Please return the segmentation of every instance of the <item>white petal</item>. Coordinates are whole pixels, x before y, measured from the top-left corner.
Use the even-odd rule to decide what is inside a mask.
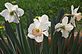
[[[73,10],[74,10],[74,6],[72,4],[71,8],[72,14],[74,13]]]
[[[18,9],[18,5],[13,5],[12,10],[12,11],[16,11]]]
[[[75,20],[75,16],[73,17],[71,17],[70,24],[71,22],[73,26],[76,27]]]
[[[77,13],[73,16],[75,16],[77,21],[80,21],[81,19],[81,13]]]
[[[18,5],[12,5],[12,4],[7,2],[6,4],[5,2],[5,7],[7,8],[9,12],[14,11],[18,8]]]
[[[36,28],[39,28],[40,24],[40,22],[36,19],[34,19],[34,24]]]
[[[39,19],[40,22],[44,23],[48,21],[48,16],[44,14],[45,15],[42,15]]]
[[[15,20],[15,16],[11,16],[9,15],[7,19],[7,21],[11,23],[12,22]]]
[[[62,37],[67,38],[69,34],[69,32],[67,31],[62,30],[61,33],[62,31]]]
[[[15,18],[17,17],[13,15],[14,16],[8,15],[8,17],[4,19],[10,23],[12,22],[16,23],[19,23],[19,19],[18,21],[19,18]]]
[[[40,26],[41,29],[43,30],[41,31],[48,30],[51,25],[51,22],[47,22],[45,23],[41,23]]]
[[[12,22],[17,23],[19,23],[19,20],[14,18]]]
[[[65,25],[68,23],[68,17],[66,15],[62,20],[62,24]]]
[[[70,31],[74,28],[73,27],[70,23],[66,25],[65,24],[65,29],[66,31]]]
[[[43,36],[44,35],[35,37],[36,42],[42,42],[43,40]]]
[[[29,33],[28,32],[28,37],[32,39],[36,38],[35,37],[35,36]]]
[[[24,10],[20,8],[18,8],[16,12],[19,17],[23,15],[24,14]]]
[[[42,29],[42,31],[44,31],[49,29],[49,28],[48,24],[40,24],[40,27],[38,27]]]
[[[55,29],[57,29],[63,26],[61,23],[59,23],[55,25]]]
[[[74,14],[76,14],[79,8],[79,5],[77,9],[76,7],[74,10]]]
[[[49,33],[48,35],[48,31],[44,31],[43,34],[48,37]]]
[[[28,29],[28,33],[32,33],[32,31],[34,28],[34,24],[33,23],[31,24],[30,25]]]
[[[6,18],[8,18],[8,15],[9,13],[7,9],[3,10],[0,14],[0,15]]]
[[[50,27],[51,26],[51,22],[49,21],[45,23]]]
[[[55,30],[58,31],[58,32],[63,29],[60,28]]]
[[[9,10],[7,11],[11,11],[13,6],[11,3],[7,2],[6,4],[5,2],[5,7]]]
[[[12,5],[14,6],[10,8],[13,8],[9,11],[15,11],[15,13],[18,8],[18,5]]]

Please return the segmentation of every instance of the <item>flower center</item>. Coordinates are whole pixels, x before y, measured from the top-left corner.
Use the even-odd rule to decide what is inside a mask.
[[[63,26],[59,28],[61,28],[61,29],[65,30],[65,26]]]
[[[41,31],[38,29],[36,29],[36,32],[39,33]]]
[[[11,16],[14,15],[14,11],[11,11],[10,14]]]
[[[32,34],[35,36],[41,36],[42,35],[42,31],[43,30],[39,29],[36,28],[32,30]]]

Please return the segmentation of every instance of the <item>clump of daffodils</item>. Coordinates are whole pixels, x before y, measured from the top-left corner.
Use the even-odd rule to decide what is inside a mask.
[[[71,9],[71,14],[65,14],[65,16],[72,16],[70,22],[70,24],[71,22],[73,26],[76,27],[75,20],[78,21],[80,21],[82,17],[80,12],[78,12],[79,8],[79,5],[78,7],[74,9],[74,6],[72,4]]]
[[[73,25],[70,24],[72,23],[68,23],[68,17],[66,16],[62,19],[62,23],[59,23],[55,25],[56,32],[57,30],[58,32],[61,31],[62,33],[62,37],[67,38],[69,34],[70,31],[74,28]]]
[[[35,39],[36,42],[42,42],[44,37],[44,35],[48,37],[49,35],[48,31],[50,26],[51,26],[51,22],[49,21],[49,17],[48,16],[44,14],[45,15],[40,16],[42,17],[38,17],[32,20],[34,21],[34,22],[30,24],[30,25],[28,29],[28,37],[32,39]],[[77,12],[79,8],[80,7],[78,7],[74,9],[74,7],[72,4],[71,9],[71,14],[65,14],[64,18],[62,19],[62,23],[59,23],[55,25],[55,30],[57,31],[61,31],[62,35],[62,37],[63,37],[67,38],[69,34],[70,31],[75,27],[76,27],[75,22],[76,19],[77,21],[81,20],[81,16],[82,18],[80,11],[79,13]],[[8,23],[14,22],[15,23],[19,23],[20,18],[18,18],[24,14],[24,10],[18,7],[18,5],[14,5],[8,2],[6,3],[5,4],[6,9],[1,12],[0,15],[4,17],[6,21],[10,22]],[[66,16],[68,16],[71,15],[72,16],[70,22],[69,24],[68,22],[68,17]]]
[[[8,9],[3,10],[0,14],[0,15],[4,17],[6,21],[10,22],[19,23],[20,18],[18,18],[24,14],[24,10],[18,7],[18,5],[12,5],[12,4],[8,2],[4,4],[6,5],[4,6]]]
[[[51,21],[50,23],[49,19],[47,15],[43,15],[40,17],[38,17],[38,19],[35,18],[33,23],[31,23],[28,29],[28,37],[32,39],[35,39],[36,42],[42,42],[43,41],[44,35],[48,37],[49,35],[48,31],[50,26],[51,26]]]
[[[78,7],[74,9],[74,6],[72,4],[71,9],[71,13],[73,16],[72,18],[71,16],[70,24],[71,22],[74,26],[75,27],[76,27],[75,22],[75,20],[79,21],[81,18],[81,13],[77,13],[77,12],[79,8],[80,7]]]

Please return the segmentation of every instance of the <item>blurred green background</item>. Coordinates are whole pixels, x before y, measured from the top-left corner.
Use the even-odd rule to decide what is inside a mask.
[[[24,8],[25,14],[21,17],[22,21],[22,23],[25,25],[22,27],[27,27],[27,23],[31,24],[30,23],[31,20],[32,22],[32,18],[35,18],[36,16],[40,16],[44,14],[46,14],[50,17],[48,18],[52,18],[57,15],[57,13],[62,7],[65,11],[65,13],[70,13],[71,10],[70,9],[71,5],[74,5],[76,7],[80,6],[80,7],[79,11],[82,12],[82,0],[0,0],[0,12],[5,9],[5,8],[4,4],[7,2],[13,3],[14,4],[18,4],[20,8],[21,7],[23,10]],[[3,23],[4,22],[4,18],[0,16],[0,23]]]

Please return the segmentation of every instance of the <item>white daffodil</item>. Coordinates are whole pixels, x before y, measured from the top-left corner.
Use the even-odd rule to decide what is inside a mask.
[[[5,18],[6,21],[11,22],[19,23],[19,17],[23,15],[24,14],[24,10],[20,8],[18,8],[18,5],[12,5],[12,4],[7,2],[6,4],[5,2],[5,7],[8,9],[3,10],[0,14],[1,15]]]
[[[66,16],[62,19],[62,23],[59,23],[55,25],[56,32],[57,31],[61,31],[62,33],[62,37],[67,38],[69,34],[69,33],[73,28],[73,26],[69,23],[68,22],[68,17]]]
[[[81,13],[77,13],[77,12],[79,8],[80,7],[78,7],[74,9],[74,8],[73,4],[71,7],[71,11],[72,13],[71,14],[75,16],[71,17],[70,24],[71,22],[74,26],[75,27],[76,27],[75,22],[75,18],[78,22],[81,18]]]
[[[37,18],[39,19],[34,19],[34,22],[31,24],[30,25],[28,29],[28,37],[32,39],[35,39],[36,42],[42,42],[43,40],[43,34],[48,37],[49,33],[48,35],[48,30],[50,26],[51,23],[48,21],[48,19],[47,15],[44,15],[41,17]],[[43,17],[43,16],[45,16],[47,17]]]

